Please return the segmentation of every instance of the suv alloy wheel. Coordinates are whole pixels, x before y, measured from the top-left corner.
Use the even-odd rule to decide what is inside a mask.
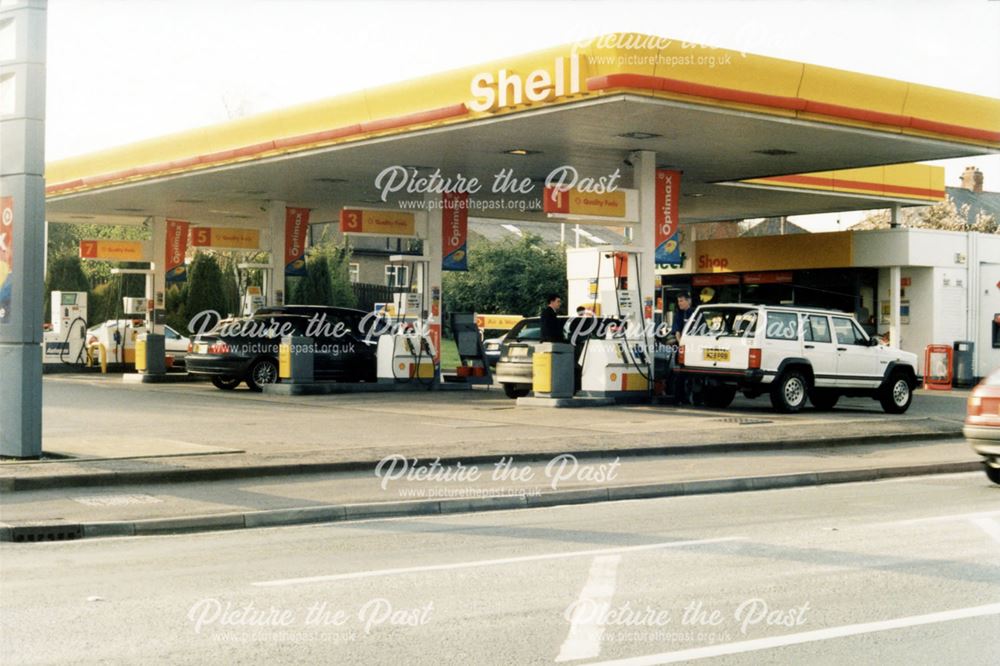
[[[796,413],[805,405],[809,388],[805,377],[800,371],[790,370],[785,372],[773,382],[770,393],[771,405],[778,411],[786,413]]]
[[[912,401],[912,390],[908,379],[901,372],[894,372],[879,392],[879,400],[884,411],[891,414],[902,414],[908,409]]]

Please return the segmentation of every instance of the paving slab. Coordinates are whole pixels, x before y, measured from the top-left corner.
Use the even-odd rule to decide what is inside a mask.
[[[903,443],[890,447],[871,444],[798,450],[743,452],[722,456],[691,454],[669,456],[653,455],[624,458],[610,455],[591,460],[562,463],[538,462],[513,466],[502,463],[465,466],[465,476],[454,475],[455,469],[424,467],[429,472],[421,475],[419,467],[400,468],[380,474],[359,471],[256,479],[90,488],[32,490],[4,495],[0,508],[0,541],[32,526],[79,528],[83,536],[127,536],[368,519],[406,515],[426,515],[723,492],[739,492],[976,470],[981,466],[977,456],[960,440]]]
[[[738,399],[729,410],[641,405],[594,407],[582,410],[518,407],[496,390],[289,397],[238,391],[223,392],[205,384],[124,386],[110,377],[59,375],[45,379],[45,451],[70,457],[24,462],[0,461],[0,492],[49,487],[83,487],[224,479],[372,469],[379,461],[393,455],[426,460],[486,462],[507,456],[526,461],[550,459],[564,453],[580,457],[694,454],[817,448],[866,442],[886,444],[959,436],[965,401],[959,393],[919,392],[908,414],[888,418],[872,400],[845,400],[833,413],[809,409],[790,415],[773,413],[766,401]],[[114,405],[108,409],[94,409],[101,404]]]

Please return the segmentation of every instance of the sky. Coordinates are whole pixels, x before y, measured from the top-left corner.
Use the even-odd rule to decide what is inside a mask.
[[[633,31],[877,75],[1000,98],[1000,1],[992,0],[863,0],[675,0],[656,2],[549,1],[420,2],[304,0],[48,0],[46,154],[49,161],[208,124],[617,31]],[[976,165],[983,171],[987,190],[1000,190],[1000,156],[946,162],[946,184],[955,186],[965,165]],[[807,226],[836,228],[835,217],[823,216]]]

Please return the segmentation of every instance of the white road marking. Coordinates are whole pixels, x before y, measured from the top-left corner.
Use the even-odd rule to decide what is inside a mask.
[[[623,659],[592,663],[588,666],[649,666],[771,649],[794,645],[918,626],[1000,614],[1000,602],[986,605],[867,623],[848,625],[767,638],[750,640]]]
[[[1000,544],[1000,524],[988,518],[977,518],[969,521],[981,529],[995,541]]]
[[[594,608],[600,608],[610,605],[615,591],[617,568],[621,558],[621,554],[596,557],[592,562],[588,578],[574,606],[570,629],[555,662],[564,662],[599,657],[605,627],[599,622],[600,614],[593,612]]]
[[[434,571],[446,571],[460,569],[502,565],[526,562],[564,559],[576,557],[591,557],[649,550],[705,545],[745,540],[747,537],[736,536],[686,541],[671,541],[633,546],[554,553],[496,559],[470,561],[433,565],[386,569],[306,577],[253,582],[253,586],[286,586],[404,574]]]
[[[979,512],[931,516],[927,517],[886,522],[870,523],[865,526],[867,527],[898,526],[912,525],[932,522],[943,522],[967,520],[972,520],[984,518],[1000,517],[1000,511],[988,511],[986,512]]]

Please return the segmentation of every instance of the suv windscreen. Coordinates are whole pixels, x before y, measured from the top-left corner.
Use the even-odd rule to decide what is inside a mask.
[[[698,310],[689,324],[687,335],[720,337],[727,336],[751,336],[755,334],[758,315],[756,309],[750,308],[735,308],[731,307],[719,308],[707,307]]]

